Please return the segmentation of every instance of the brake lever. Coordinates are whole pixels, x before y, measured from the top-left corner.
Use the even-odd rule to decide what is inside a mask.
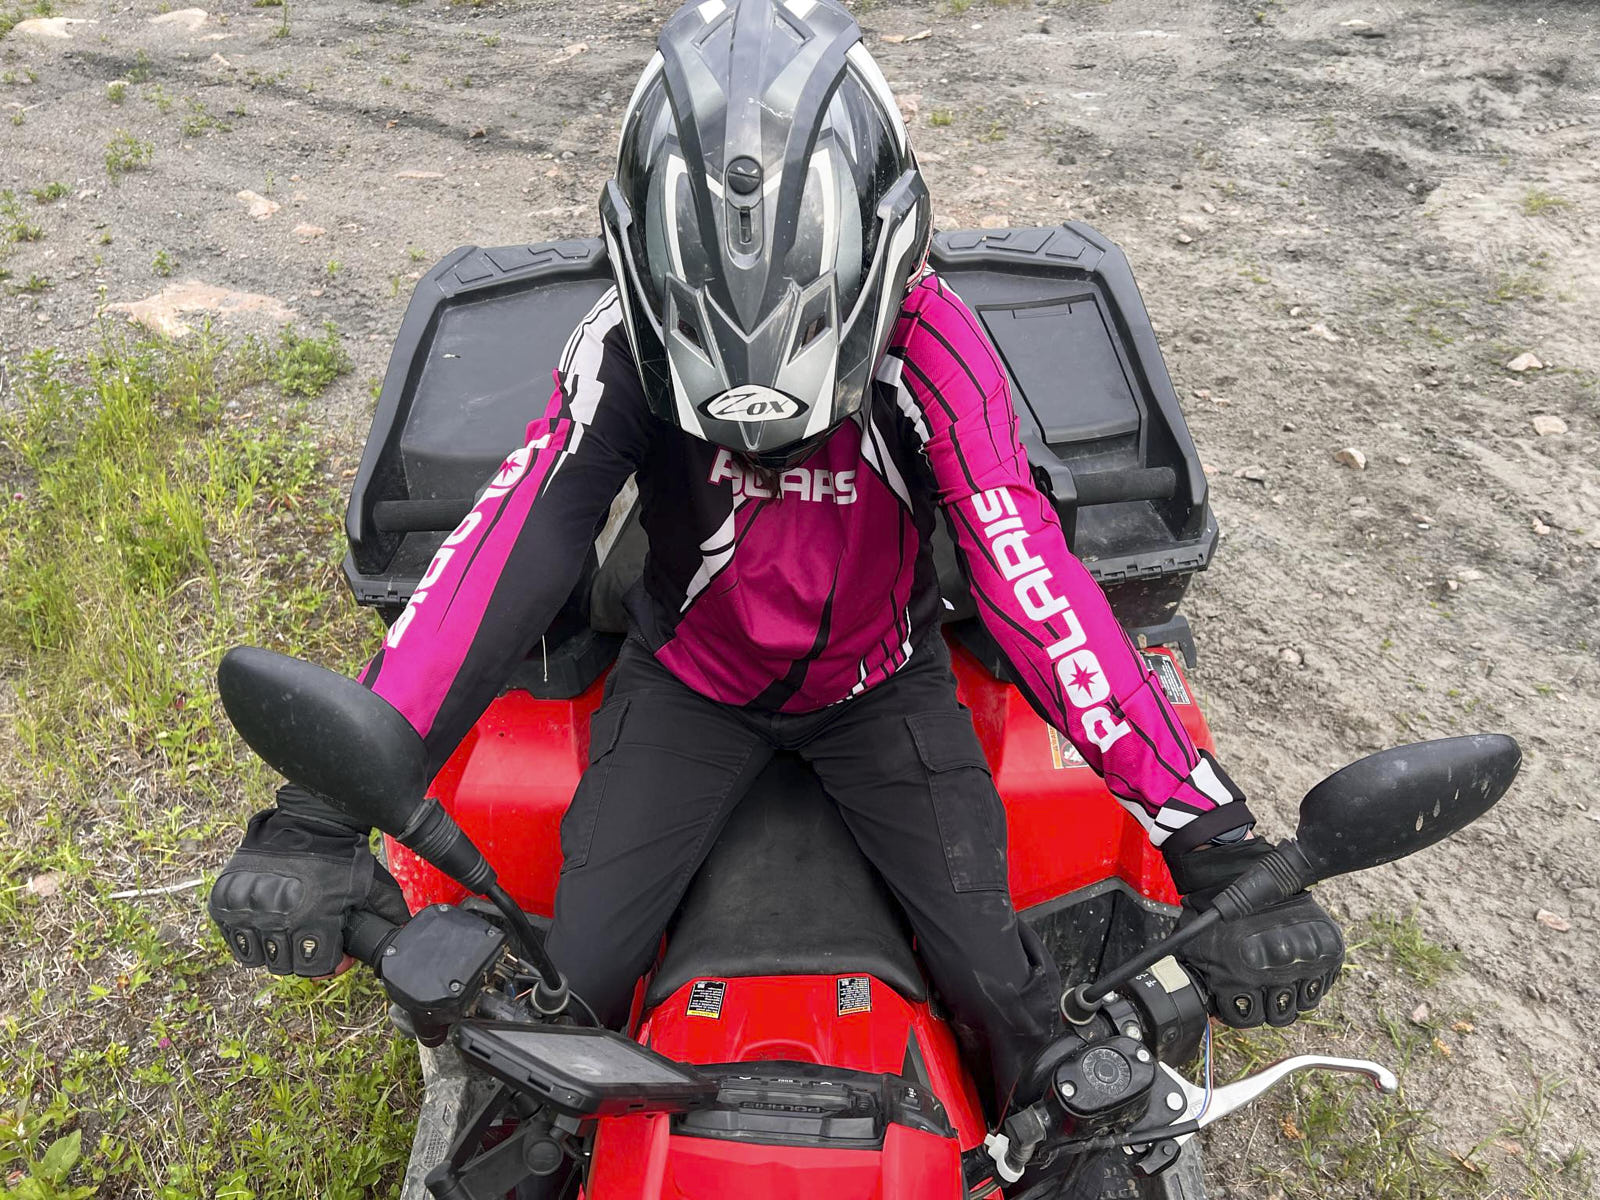
[[[1395,1093],[1399,1087],[1398,1077],[1387,1068],[1373,1061],[1309,1054],[1285,1058],[1255,1074],[1211,1090],[1208,1104],[1206,1090],[1185,1078],[1165,1063],[1158,1064],[1169,1084],[1178,1089],[1177,1096],[1169,1092],[1166,1102],[1168,1109],[1174,1112],[1174,1125],[1193,1122],[1196,1131],[1229,1115],[1253,1101],[1292,1074],[1304,1070],[1326,1070],[1358,1074],[1368,1077],[1380,1093],[1386,1095]],[[1194,1135],[1186,1132],[1174,1139],[1181,1142]],[[1176,1110],[1175,1101],[1183,1101],[1181,1112]],[[1153,1136],[1160,1137],[1160,1130],[1150,1130]]]

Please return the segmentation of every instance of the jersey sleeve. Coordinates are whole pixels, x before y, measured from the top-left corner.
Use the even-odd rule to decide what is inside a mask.
[[[1052,502],[1037,488],[1018,437],[1008,380],[995,352],[971,312],[942,282],[930,277],[909,298],[891,350],[899,359],[898,400],[920,442],[980,616],[1033,707],[1068,738],[1157,845],[1170,855],[1253,821],[1242,795],[1208,755],[1197,751],[1154,676],[1113,615],[1102,589],[1069,550]]]
[[[611,291],[572,335],[555,375],[556,387],[544,409],[527,427],[525,444],[510,453],[460,524],[450,533],[420,579],[409,602],[362,673],[362,681],[398,709],[425,740],[431,769],[441,765],[542,635],[573,589],[597,532],[617,494],[643,457],[649,419],[618,317],[621,310]]]

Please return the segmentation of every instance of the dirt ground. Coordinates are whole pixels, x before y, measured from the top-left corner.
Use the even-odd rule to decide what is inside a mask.
[[[1591,316],[1600,305],[1600,17],[1589,3],[1228,0],[901,4],[857,3],[870,46],[903,99],[944,228],[1089,221],[1127,250],[1211,477],[1222,548],[1185,603],[1202,656],[1196,677],[1225,762],[1276,833],[1289,831],[1300,794],[1330,769],[1381,746],[1462,732],[1501,729],[1520,738],[1527,766],[1509,799],[1464,836],[1408,862],[1326,885],[1325,897],[1352,925],[1411,913],[1430,942],[1460,951],[1460,967],[1426,990],[1400,976],[1376,944],[1344,982],[1342,1047],[1381,1058],[1396,1051],[1382,1018],[1448,1013],[1407,1073],[1408,1102],[1427,1111],[1439,1155],[1476,1155],[1433,1194],[1473,1191],[1475,1164],[1600,1149],[1600,681],[1600,357]],[[202,14],[145,1],[86,0],[54,10],[78,23],[10,33],[0,47],[0,189],[71,185],[64,200],[26,208],[47,236],[15,247],[0,294],[0,359],[94,343],[100,310],[190,280],[276,300],[308,326],[334,322],[357,363],[326,420],[353,460],[413,279],[448,249],[591,234],[621,111],[669,4],[516,1],[479,7],[336,0],[284,9],[228,0]],[[1217,1194],[1258,1194],[1248,1164],[1299,1162],[1281,1104],[1211,1135]],[[112,179],[105,161],[119,130],[150,144],[149,162]],[[1551,1097],[1534,1145],[1524,1117],[1542,1085]],[[1543,367],[1507,369],[1530,352]]]

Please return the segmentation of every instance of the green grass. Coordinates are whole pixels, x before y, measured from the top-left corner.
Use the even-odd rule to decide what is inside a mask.
[[[107,83],[106,92],[106,98],[110,104],[121,106],[125,99],[128,85],[125,81],[118,80]]]
[[[0,418],[0,659],[8,736],[0,741],[0,940],[8,947],[0,997],[0,1194],[22,1200],[315,1196],[349,1200],[392,1192],[408,1151],[418,1077],[410,1045],[386,1031],[380,991],[363,970],[327,983],[279,979],[235,968],[203,913],[204,887],[118,900],[109,894],[209,875],[236,844],[243,817],[264,803],[273,781],[227,729],[211,681],[222,650],[240,642],[268,644],[349,670],[374,632],[342,593],[337,576],[342,503],[307,411],[345,362],[334,332],[227,345],[206,331],[179,344],[107,332],[98,351],[79,360],[43,349],[12,363],[12,394]]]
[[[1439,945],[1429,939],[1413,913],[1405,916],[1382,915],[1369,918],[1352,931],[1352,948],[1356,950],[1370,949],[1414,983],[1424,987],[1432,986],[1459,967],[1461,959],[1459,952]]]
[[[42,205],[49,204],[64,198],[70,194],[71,190],[70,186],[59,181],[53,181],[41,187],[32,189],[28,192],[36,204]]]
[[[107,144],[104,161],[108,174],[115,183],[123,175],[133,171],[147,168],[153,155],[153,146],[151,142],[136,137],[127,131],[119,128]]]
[[[1532,187],[1525,192],[1521,202],[1523,211],[1526,215],[1534,217],[1553,214],[1572,208],[1573,204],[1571,200],[1538,187]]]
[[[210,112],[202,102],[195,98],[190,98],[187,102],[188,111],[181,125],[181,131],[185,137],[197,137],[213,131],[218,132],[231,132],[231,125],[216,115]]]
[[[350,370],[351,364],[340,343],[335,328],[329,323],[321,338],[297,336],[291,329],[284,329],[278,345],[273,378],[286,395],[312,398],[322,393],[334,379]]]
[[[1470,1014],[1450,1011],[1435,986],[1459,965],[1459,954],[1428,940],[1414,916],[1379,916],[1349,927],[1346,977],[1319,1008],[1287,1029],[1216,1030],[1217,1082],[1226,1082],[1291,1055],[1312,1052],[1378,1060],[1395,1071],[1402,1083],[1398,1094],[1382,1098],[1349,1074],[1301,1073],[1257,1102],[1241,1121],[1251,1125],[1246,1160],[1220,1157],[1211,1163],[1213,1188],[1227,1194],[1314,1200],[1575,1200],[1594,1194],[1583,1148],[1552,1148],[1543,1141],[1545,1118],[1562,1085],[1506,1064],[1505,1087],[1478,1095],[1463,1109],[1459,1090],[1473,1086],[1473,1067],[1457,1065],[1464,1047],[1489,1035]]]
[[[1497,1109],[1506,1099],[1498,1094],[1483,1096],[1481,1106],[1495,1132],[1474,1146],[1464,1131],[1435,1119],[1431,1098],[1463,1085],[1451,1075],[1456,1044],[1477,1034],[1471,1022],[1448,1016],[1427,1017],[1417,1024],[1378,1009],[1353,1017],[1336,990],[1319,1010],[1287,1029],[1221,1030],[1217,1033],[1218,1081],[1222,1082],[1256,1070],[1289,1055],[1311,1051],[1374,1058],[1393,1068],[1402,1080],[1399,1094],[1382,1098],[1350,1075],[1300,1073],[1253,1106],[1254,1115],[1235,1119],[1255,1123],[1248,1163],[1214,1163],[1212,1169],[1229,1177],[1228,1195],[1274,1196],[1289,1200],[1570,1200],[1593,1195],[1583,1149],[1548,1154],[1541,1139],[1544,1116],[1559,1085],[1536,1083],[1533,1098],[1511,1112]],[[1503,1152],[1511,1137],[1521,1149],[1514,1157]],[[1352,955],[1360,962],[1360,948],[1352,945]]]
[[[31,242],[44,239],[44,228],[30,221],[14,191],[7,189],[0,192],[0,254],[11,245],[22,242]]]
[[[159,277],[170,277],[179,265],[177,259],[165,249],[161,248],[157,250],[152,260],[151,268],[153,273]]]

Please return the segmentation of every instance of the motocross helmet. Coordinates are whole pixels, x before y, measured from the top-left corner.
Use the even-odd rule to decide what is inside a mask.
[[[705,0],[684,6],[669,21],[625,111],[616,176],[604,188],[600,210],[627,331],[649,404],[657,415],[696,436],[772,468],[795,462],[862,406],[909,286],[923,270],[931,234],[931,207],[898,108],[853,19],[836,0]]]

